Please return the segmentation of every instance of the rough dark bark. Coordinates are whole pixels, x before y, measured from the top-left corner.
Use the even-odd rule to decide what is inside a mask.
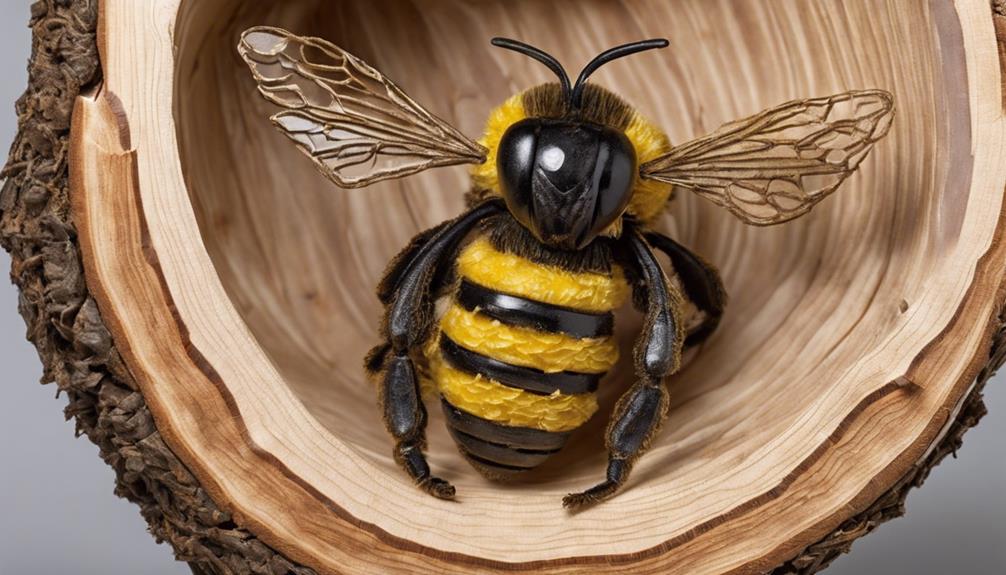
[[[123,363],[84,281],[76,234],[69,207],[67,160],[70,120],[74,100],[79,93],[99,83],[101,76],[95,42],[98,0],[40,0],[31,9],[34,37],[27,92],[17,102],[19,130],[2,176],[7,178],[0,192],[0,244],[12,254],[11,280],[20,288],[19,310],[27,325],[27,338],[37,346],[44,368],[42,383],[55,383],[69,398],[65,416],[75,419],[78,434],[85,434],[99,447],[102,458],[116,471],[116,494],[137,503],[156,540],[170,542],[178,559],[189,562],[195,575],[310,574],[315,572],[290,561],[234,523],[228,513],[218,508],[187,469],[163,442],[144,400]],[[1002,327],[994,340],[987,364],[948,434],[934,451],[868,509],[772,572],[779,575],[814,573],[828,566],[836,557],[849,550],[853,542],[887,520],[904,514],[904,501],[911,488],[921,485],[932,468],[960,447],[963,434],[986,414],[981,389],[1006,358],[1006,327]],[[1000,325],[1006,326],[1006,314],[1000,316]]]
[[[195,564],[194,572],[204,574],[308,575],[314,572],[286,559],[233,522],[207,495],[192,475],[163,442],[143,398],[118,353],[85,284],[77,239],[69,208],[67,155],[71,112],[77,94],[101,82],[95,35],[98,12],[96,0],[41,0],[31,7],[33,42],[28,88],[16,105],[19,129],[3,174],[7,179],[0,193],[0,242],[12,257],[11,279],[20,289],[19,310],[27,325],[27,337],[38,349],[44,368],[42,383],[53,383],[70,398],[64,414],[75,419],[77,432],[86,435],[99,447],[102,458],[116,471],[116,494],[136,503],[156,539],[170,543],[178,559]]]

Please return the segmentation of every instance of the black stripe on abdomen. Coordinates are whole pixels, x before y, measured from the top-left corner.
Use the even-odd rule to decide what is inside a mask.
[[[546,451],[529,450],[486,441],[464,433],[453,427],[449,427],[449,431],[458,445],[463,449],[465,453],[474,457],[486,464],[490,464],[518,469],[528,469],[538,466],[558,450]]]
[[[492,476],[503,477],[535,468],[561,449],[569,436],[569,432],[551,432],[530,428],[510,426],[477,417],[453,406],[446,399],[442,399],[442,408],[446,417],[449,431],[464,456],[478,468]]]
[[[571,432],[553,432],[532,428],[511,426],[485,419],[461,410],[442,398],[441,403],[447,422],[450,427],[475,438],[485,441],[518,449],[552,452],[563,448]]]
[[[455,298],[461,306],[470,311],[475,311],[508,325],[532,328],[543,332],[562,333],[578,338],[591,338],[609,336],[613,333],[614,318],[612,312],[598,313],[584,312],[502,293],[463,278]]]
[[[596,390],[603,373],[590,374],[564,371],[549,373],[533,368],[509,364],[467,349],[454,342],[445,334],[441,334],[440,350],[445,360],[458,370],[474,375],[481,375],[504,385],[543,395],[550,395],[556,391],[568,395],[592,392]]]

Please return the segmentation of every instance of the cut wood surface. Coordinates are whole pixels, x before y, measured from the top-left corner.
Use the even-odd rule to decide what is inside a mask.
[[[587,1],[565,10],[562,3],[484,1],[255,2],[235,0],[107,0],[101,4],[98,35],[103,81],[84,92],[74,106],[70,158],[72,208],[88,289],[166,444],[240,530],[247,530],[298,568],[323,573],[617,572],[711,574],[815,571],[834,555],[804,551],[842,531],[860,534],[861,519],[919,475],[947,437],[958,438],[957,420],[972,416],[971,392],[990,360],[1004,302],[1006,127],[994,12],[987,0],[821,2]],[[526,480],[503,486],[485,481],[461,459],[434,409],[430,429],[430,463],[459,489],[459,502],[438,501],[415,489],[396,465],[361,358],[376,339],[380,307],[373,290],[386,262],[417,232],[460,212],[467,184],[465,168],[449,168],[360,190],[337,190],[276,132],[235,49],[238,34],[252,25],[273,25],[331,40],[382,70],[419,101],[471,136],[477,136],[490,109],[512,93],[549,79],[546,69],[488,46],[490,36],[510,36],[537,43],[574,69],[604,48],[645,37],[667,36],[673,48],[620,61],[599,72],[593,80],[617,91],[681,143],[785,100],[877,87],[894,93],[898,113],[890,134],[839,192],[798,222],[774,229],[748,228],[700,199],[680,193],[660,227],[720,267],[732,300],[718,332],[669,383],[673,400],[666,427],[618,497],[576,515],[561,509],[562,495],[592,485],[604,474],[603,417],[632,375],[624,364],[602,384],[602,410],[559,455]],[[627,312],[618,318],[621,344],[630,347],[639,318]],[[199,562],[208,573],[219,573],[225,548]]]

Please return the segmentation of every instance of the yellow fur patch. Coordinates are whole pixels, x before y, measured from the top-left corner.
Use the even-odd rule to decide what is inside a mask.
[[[660,215],[671,197],[672,191],[672,185],[659,181],[643,179],[637,174],[632,197],[626,212],[634,215],[640,220],[644,222],[650,221]],[[641,165],[669,152],[671,147],[669,140],[666,135],[648,120],[637,112],[625,132],[635,149],[638,164]]]
[[[432,338],[431,347],[428,351],[431,378],[436,382],[440,394],[455,407],[479,417],[512,426],[528,427],[553,432],[569,431],[577,428],[587,421],[598,408],[595,393],[568,395],[557,393],[547,396],[532,393],[504,385],[479,375],[471,375],[453,368],[442,359],[436,346],[438,338]]]
[[[476,189],[489,191],[496,196],[500,194],[496,162],[496,157],[500,140],[510,126],[527,117],[523,104],[523,93],[517,93],[491,112],[480,143],[488,149],[487,161],[474,167],[471,174]],[[672,186],[666,183],[643,179],[637,176],[632,198],[626,211],[645,223],[660,215],[672,195]],[[625,133],[634,146],[639,166],[670,151],[671,146],[667,136],[651,122],[636,112]],[[605,231],[605,235],[616,236],[621,232],[620,221]]]
[[[463,276],[480,285],[505,293],[541,302],[584,311],[597,312],[609,311],[619,307],[628,295],[629,288],[619,267],[612,266],[612,276],[594,273],[574,273],[555,267],[537,264],[513,254],[497,251],[485,237],[479,237],[463,249],[458,260],[458,272]]]
[[[476,165],[472,170],[472,177],[475,188],[490,190],[499,195],[498,173],[496,166],[496,158],[500,140],[508,128],[517,122],[526,118],[526,114],[523,105],[523,93],[518,93],[492,111],[487,121],[484,135],[478,142],[488,149],[487,159],[484,163]]]
[[[541,332],[531,329],[506,325],[496,320],[468,310],[453,304],[441,319],[440,327],[443,333],[456,343],[469,350],[494,359],[515,365],[538,369],[547,373],[566,371],[585,373],[606,373],[618,360],[618,349],[611,337],[577,339],[564,334]]]

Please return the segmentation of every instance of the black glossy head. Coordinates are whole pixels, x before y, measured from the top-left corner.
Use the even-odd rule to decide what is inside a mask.
[[[555,58],[537,48],[510,39],[494,38],[494,45],[522,53],[543,63],[559,77],[566,112],[556,118],[531,117],[517,122],[507,130],[500,140],[496,160],[501,192],[512,215],[540,241],[549,246],[567,250],[577,250],[586,246],[622,216],[630,200],[637,167],[634,147],[621,130],[584,120],[581,113],[584,89],[588,77],[605,63],[640,51],[666,47],[667,40],[647,40],[615,47],[605,51],[588,63],[572,87],[565,71]]]
[[[508,129],[501,139],[496,159],[501,191],[511,214],[539,240],[546,245],[568,250],[582,249],[620,217],[630,201],[636,170],[636,156],[631,142],[621,131],[591,123],[543,118],[529,118],[516,123]]]

